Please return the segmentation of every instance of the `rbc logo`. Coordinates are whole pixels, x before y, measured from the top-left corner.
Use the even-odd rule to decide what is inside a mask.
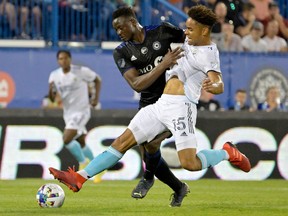
[[[0,71],[0,107],[5,107],[13,100],[15,93],[15,86],[14,82],[12,78],[8,73]]]

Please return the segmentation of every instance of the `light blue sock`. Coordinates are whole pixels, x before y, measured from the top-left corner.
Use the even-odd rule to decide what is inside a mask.
[[[226,154],[225,150],[213,150],[210,149],[206,150],[201,150],[201,151],[197,153],[197,155],[200,160],[202,164],[202,169],[204,169],[212,167],[216,165],[220,162],[226,159]]]
[[[110,146],[108,149],[97,156],[86,166],[84,170],[86,171],[89,177],[90,178],[99,173],[111,167],[117,163],[123,156],[124,155],[117,150]]]
[[[85,157],[89,159],[91,162],[94,158],[93,153],[92,152],[90,148],[90,147],[87,146],[87,143],[82,149],[83,152]]]
[[[78,162],[85,162],[85,157],[81,148],[80,144],[75,140],[74,140],[69,143],[70,144],[65,145],[65,146],[69,151],[75,158]]]

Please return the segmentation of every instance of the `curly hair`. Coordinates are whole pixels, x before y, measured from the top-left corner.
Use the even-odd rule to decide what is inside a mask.
[[[112,20],[113,20],[117,18],[122,16],[126,17],[130,17],[136,19],[137,19],[135,14],[132,8],[130,7],[122,7],[118,9],[113,12],[112,16]]]
[[[212,10],[205,6],[201,5],[197,5],[190,8],[187,14],[188,14],[189,18],[190,17],[194,20],[204,25],[206,25],[210,27],[211,28],[216,22],[217,24],[217,17],[215,13]]]

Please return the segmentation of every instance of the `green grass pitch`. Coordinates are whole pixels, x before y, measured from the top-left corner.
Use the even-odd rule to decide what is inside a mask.
[[[255,216],[269,216],[273,215],[278,216],[288,216],[288,181],[284,180],[244,181],[225,181],[213,179],[203,179],[195,181],[185,181],[190,187],[191,193],[184,200],[180,208],[172,208],[168,206],[170,202],[169,200],[172,190],[159,181],[156,181],[153,187],[145,198],[141,200],[135,200],[130,197],[131,190],[137,184],[137,180],[129,181],[103,181],[99,184],[95,184],[91,181],[87,182],[79,193],[74,193],[56,180],[47,181],[40,179],[18,179],[13,181],[3,180],[0,181],[0,216],[28,216],[39,215],[44,216],[48,215],[55,216],[72,216],[76,215],[83,216],[93,215],[122,216],[168,216],[172,215],[187,216],[209,215],[214,216]],[[64,189],[66,196],[64,204],[61,208],[40,208],[36,202],[36,192],[41,185],[49,182],[58,184]]]

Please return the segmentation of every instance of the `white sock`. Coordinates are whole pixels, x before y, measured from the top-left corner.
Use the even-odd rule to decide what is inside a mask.
[[[83,177],[87,179],[89,179],[88,174],[84,169],[77,172],[77,173],[81,175]]]

